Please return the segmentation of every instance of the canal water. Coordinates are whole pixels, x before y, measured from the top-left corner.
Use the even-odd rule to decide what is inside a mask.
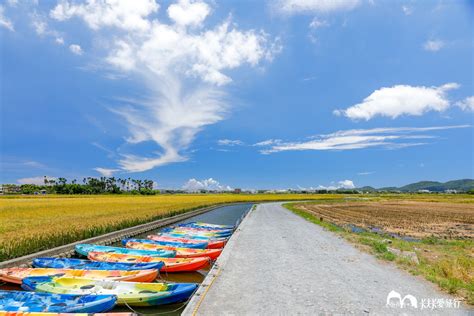
[[[177,223],[183,223],[195,221],[200,221],[214,224],[229,225],[238,225],[243,218],[251,208],[253,204],[244,204],[232,205],[220,207],[208,212],[189,218]],[[188,273],[164,273],[160,275],[161,280],[159,279],[155,282],[184,282],[201,283],[204,279],[210,269],[206,267],[206,269]],[[142,315],[180,315],[184,309],[185,303],[181,303],[177,304],[172,304],[155,307],[131,307],[133,311],[141,314]],[[0,289],[17,290],[21,290],[20,286],[15,285],[5,284],[0,286]],[[112,312],[125,312],[130,311],[130,308],[124,306],[120,306],[113,309]],[[151,231],[141,235],[134,236],[133,238],[144,238],[148,235],[158,232],[160,229],[155,231]],[[119,242],[116,246],[122,246]]]

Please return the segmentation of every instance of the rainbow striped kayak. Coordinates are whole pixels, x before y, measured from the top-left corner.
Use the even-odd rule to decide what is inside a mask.
[[[11,283],[21,284],[24,278],[38,276],[54,276],[77,277],[82,277],[94,279],[122,280],[123,281],[150,282],[154,281],[158,275],[158,270],[154,269],[144,270],[124,271],[120,270],[83,270],[67,269],[45,268],[5,268],[0,270],[0,280]]]
[[[160,251],[148,252],[144,250],[136,250],[119,247],[106,246],[89,244],[80,244],[75,246],[75,251],[81,255],[87,257],[90,252],[99,252],[112,253],[134,255],[150,256],[161,257],[168,257],[172,258],[176,256],[176,251],[168,249],[164,249]]]
[[[67,313],[71,312],[92,313],[107,311],[114,307],[117,299],[116,295],[81,295],[61,294],[41,293],[18,291],[0,291],[0,310],[12,312],[18,311],[27,312],[56,312]]]
[[[155,269],[159,270],[164,264],[162,262],[150,263],[139,263],[135,264],[131,263],[117,263],[99,262],[81,259],[69,258],[37,258],[33,260],[32,266],[38,268],[51,268],[68,269],[91,270],[126,270],[124,271],[139,270]]]
[[[187,248],[202,249],[206,249],[208,245],[207,241],[202,240],[196,243],[186,243],[182,242],[166,241],[154,241],[155,244],[159,244],[165,246],[180,248]],[[123,239],[121,244],[125,245],[130,241],[140,242],[148,239],[136,239],[130,238],[132,239]]]
[[[166,228],[161,230],[161,232],[168,233],[184,233],[192,235],[201,236],[205,236],[217,238],[226,238],[231,236],[232,235],[232,231],[211,231],[203,229],[194,228],[188,227],[176,227],[172,228]]]
[[[88,257],[90,260],[108,262],[123,262],[144,263],[162,261],[166,265],[159,271],[170,272],[187,272],[196,271],[205,267],[209,264],[210,259],[208,257],[188,258],[162,258],[146,256],[139,256],[119,254],[109,253],[94,252],[90,252]]]
[[[43,312],[34,312],[12,311],[1,311],[0,309],[0,316],[136,316],[138,315],[134,313],[122,312],[113,313],[115,312],[109,313],[65,313]]]
[[[64,293],[80,295],[92,294],[103,295],[113,295],[117,296],[117,304],[133,306],[152,306],[175,303],[185,301],[193,294],[197,287],[196,283],[146,283],[100,280],[79,278],[49,277],[39,277],[35,278],[27,278],[23,280],[22,287],[27,290],[39,292],[43,292],[63,294]]]
[[[147,238],[156,241],[171,241],[176,242],[193,243],[197,243],[201,242],[200,240],[196,239],[189,238],[175,237],[165,234],[156,234],[152,235],[148,235]],[[207,249],[214,249],[223,248],[225,244],[226,240],[216,240],[210,239],[206,241],[208,242]],[[179,255],[177,252],[177,256]]]
[[[185,227],[192,227],[208,229],[223,230],[234,230],[235,228],[235,226],[229,225],[223,225],[213,224],[202,222],[191,222],[187,223],[179,224],[176,226]]]
[[[222,253],[222,249],[204,249],[182,248],[172,248],[177,252],[176,258],[187,258],[204,257],[208,257],[214,260]],[[168,246],[163,246],[155,241],[146,239],[146,240],[135,241],[133,240],[127,242],[126,247],[134,249],[147,250],[158,250]]]

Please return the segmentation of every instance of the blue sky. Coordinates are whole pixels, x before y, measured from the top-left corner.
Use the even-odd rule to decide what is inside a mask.
[[[44,176],[74,178],[105,175],[153,179],[163,188],[303,188],[401,185],[420,180],[447,180],[474,177],[473,157],[474,93],[473,69],[474,7],[469,1],[328,1],[318,0],[244,1],[80,1],[2,1],[0,9],[1,63],[1,183],[37,182]]]

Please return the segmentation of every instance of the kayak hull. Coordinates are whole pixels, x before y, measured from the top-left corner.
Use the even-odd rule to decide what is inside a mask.
[[[89,252],[95,252],[114,253],[132,255],[152,256],[159,257],[167,257],[172,258],[176,256],[176,252],[170,249],[166,250],[151,252],[144,250],[136,250],[119,247],[104,246],[100,245],[86,244],[80,244],[75,246],[75,251],[79,254],[83,256],[87,257]]]
[[[117,298],[115,295],[81,295],[59,294],[41,293],[18,291],[0,291],[0,310],[14,312],[18,311],[27,312],[48,312],[67,313],[71,312],[92,313],[102,312],[111,310],[115,305]]]
[[[190,238],[175,237],[171,236],[167,236],[164,234],[158,234],[154,235],[148,235],[147,238],[156,241],[173,241],[189,243],[194,243],[199,242],[199,240]],[[211,238],[208,242],[207,249],[216,249],[223,248],[225,245],[225,240],[211,240]],[[177,256],[179,255],[178,253]]]
[[[35,277],[24,279],[22,286],[25,290],[60,294],[67,293],[78,295],[86,295],[90,294],[103,295],[113,295],[117,296],[117,304],[132,306],[154,306],[179,302],[187,300],[193,294],[197,287],[196,283],[147,283],[99,280],[76,278]]]
[[[158,275],[158,270],[154,269],[146,270],[126,271],[118,270],[82,270],[66,269],[44,268],[6,268],[4,269],[0,269],[0,280],[10,283],[21,284],[24,278],[38,276],[57,276],[82,277],[96,279],[121,280],[122,281],[149,282],[154,281]]]
[[[137,264],[123,263],[117,263],[99,262],[81,259],[69,258],[35,258],[32,263],[33,267],[40,268],[49,268],[68,269],[91,270],[122,270],[126,271],[141,270],[155,269],[159,270],[164,264],[159,262],[155,263],[141,263]]]
[[[179,258],[191,258],[204,257],[208,257],[213,260],[217,259],[217,258],[221,253],[223,249],[204,249],[182,248],[174,248],[177,254],[176,257]],[[161,249],[163,246],[154,242],[153,240],[148,240],[150,241],[136,242],[131,241],[127,242],[126,247],[133,249],[151,250],[152,251]]]
[[[164,267],[160,269],[160,271],[167,272],[188,272],[200,270],[208,265],[210,261],[209,257],[189,258],[161,258],[145,256],[136,256],[110,253],[90,252],[88,258],[93,261],[116,262],[127,262],[140,263],[161,261],[164,263]]]

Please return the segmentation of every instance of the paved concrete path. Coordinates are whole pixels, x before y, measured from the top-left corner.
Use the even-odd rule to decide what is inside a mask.
[[[360,251],[336,235],[295,215],[276,203],[260,205],[248,215],[230,241],[217,263],[219,267],[212,270],[206,281],[210,285],[191,301],[183,314],[188,315],[283,315],[306,314],[331,314],[382,315],[393,314],[464,315],[470,314],[466,309],[451,309],[425,310],[404,308],[386,307],[386,299],[389,292],[395,290],[403,296],[411,294],[420,302],[422,298],[433,299],[454,299],[439,292],[433,285],[396,268]]]

